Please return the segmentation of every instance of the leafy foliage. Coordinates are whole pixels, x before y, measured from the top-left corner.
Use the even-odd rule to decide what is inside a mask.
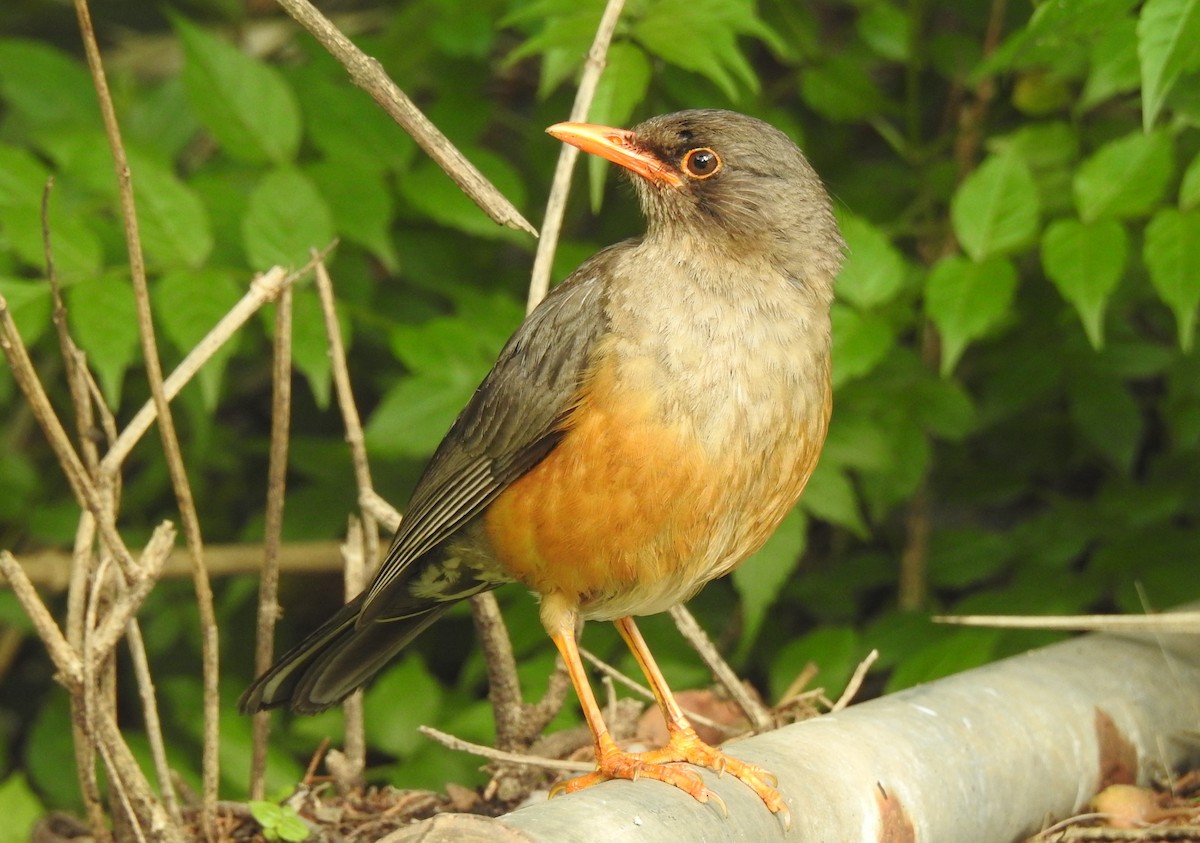
[[[763,117],[798,139],[834,194],[850,251],[834,311],[836,410],[821,464],[797,510],[755,560],[695,598],[694,609],[750,675],[778,696],[811,659],[835,691],[867,648],[879,647],[889,688],[925,680],[1048,640],[1046,635],[932,629],[921,612],[896,608],[900,560],[927,563],[925,607],[945,611],[1139,610],[1138,586],[1156,606],[1200,595],[1200,358],[1195,341],[1200,268],[1200,6],[1193,0],[1103,0],[994,7],[986,2],[629,0],[590,117],[613,125],[684,107],[728,107]],[[304,34],[239,41],[190,15],[241,15],[228,3],[195,4],[124,41],[117,21],[99,20],[131,166],[163,353],[170,368],[269,264],[298,264],[339,237],[331,266],[379,491],[401,504],[433,447],[520,318],[533,243],[489,222]],[[71,328],[120,418],[146,400],[113,175],[93,90],[74,39],[51,42],[17,4],[1,12],[0,107],[0,292],[65,408],[42,244],[42,191],[53,175],[47,218]],[[575,79],[604,5],[602,0],[418,0],[367,10],[355,38],[529,217],[536,218],[558,148],[541,130],[569,113]],[[271,318],[266,312],[179,397],[179,422],[208,541],[252,540],[262,533]],[[479,781],[476,762],[419,741],[413,726],[424,721],[483,743],[491,738],[482,667],[465,614],[453,612],[367,694],[375,777],[405,785]],[[329,364],[312,291],[299,289],[295,310],[297,395],[285,530],[289,539],[338,536],[355,497],[338,417],[329,408]],[[75,805],[65,710],[32,646],[0,685],[0,813],[26,818],[31,799],[54,807]],[[6,547],[71,546],[77,508],[3,369],[4,447],[0,451],[0,523]],[[168,582],[141,614],[173,743],[198,746],[195,614],[183,585]],[[218,584],[227,706],[224,790],[241,794],[249,750],[248,725],[231,712],[235,690],[248,679],[254,582],[237,577]],[[640,230],[629,193],[612,187],[599,160],[588,162],[593,216],[576,200],[555,268],[559,279],[598,247]],[[146,447],[125,481],[121,528],[136,536],[173,513],[165,464]],[[502,591],[528,694],[539,693],[553,657],[526,594]],[[269,787],[286,790],[320,736],[338,733],[339,714],[285,719]],[[292,641],[334,606],[339,588],[285,579],[283,640]],[[704,670],[658,617],[644,625],[673,684],[705,683]],[[636,673],[610,629],[588,628],[588,647]],[[144,40],[170,43],[179,68],[123,45]],[[283,25],[271,19],[225,19],[248,37]],[[184,752],[175,754],[185,780],[197,779]]]

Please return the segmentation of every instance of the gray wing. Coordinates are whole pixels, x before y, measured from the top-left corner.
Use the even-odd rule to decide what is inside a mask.
[[[388,594],[411,565],[474,518],[507,487],[542,460],[557,444],[565,433],[558,427],[576,394],[596,341],[607,329],[603,280],[618,250],[628,247],[619,243],[590,258],[540,304],[508,341],[490,373],[486,376],[433,455],[410,500],[405,516],[375,579],[367,591],[358,624],[368,623],[388,611]]]

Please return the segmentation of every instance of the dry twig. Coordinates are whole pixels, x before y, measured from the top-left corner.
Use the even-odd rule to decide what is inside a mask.
[[[377,60],[365,54],[313,6],[305,0],[277,0],[287,13],[308,30],[321,45],[346,68],[354,84],[366,91],[430,156],[482,210],[498,223],[537,236],[537,231],[520,213],[454,146],[385,73]]]
[[[199,519],[163,384],[163,376],[156,341],[130,170],[86,0],[75,0],[75,7],[89,68],[95,87],[115,169],[138,319],[138,326],[148,384],[158,413],[158,425],[170,475],[193,564],[193,581],[199,613],[202,650],[203,718],[202,762],[203,794],[202,824],[208,837],[213,837],[219,770],[219,658],[216,620],[210,581],[204,563]]]
[[[732,668],[725,660],[691,613],[682,604],[671,608],[671,615],[681,633],[695,649],[733,700],[739,705],[748,718],[753,729],[758,732],[769,730],[774,723],[767,708],[748,691]]]
[[[537,767],[551,770],[586,773],[594,771],[595,765],[591,763],[570,761],[506,751],[469,742],[427,726],[419,726],[419,732],[451,749],[466,752],[495,761],[512,764]]]
[[[562,144],[554,173],[532,271],[527,301],[527,310],[532,311],[548,292],[551,269],[569,193],[572,175],[580,150],[571,144]],[[606,64],[607,53],[624,4],[624,0],[608,0],[587,56],[569,119],[576,122],[587,119],[599,80]]]
[[[260,575],[255,654],[255,673],[260,675],[270,668],[274,652],[274,632],[278,617],[279,551],[281,542],[286,491],[291,405],[292,327],[292,289],[286,286],[277,299],[273,351],[272,386],[272,414],[268,468],[267,495],[264,534],[263,563]],[[264,795],[268,737],[270,728],[270,714],[263,711],[255,714],[252,721],[252,752],[249,790],[251,799],[262,799]]]
[[[317,259],[315,270],[316,286],[322,311],[329,349],[334,384],[360,497],[373,489],[362,424],[352,391],[344,342],[337,316],[332,283],[323,261]],[[365,508],[361,508],[361,522],[352,518],[348,541],[343,547],[345,598],[352,599],[365,588],[368,570],[373,572],[380,559],[378,527],[375,519]],[[361,693],[354,693],[343,704],[345,716],[345,744],[347,760],[351,769],[349,778],[359,779],[366,763],[365,728]]]

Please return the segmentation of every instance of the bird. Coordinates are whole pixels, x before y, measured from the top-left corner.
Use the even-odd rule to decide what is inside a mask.
[[[604,248],[577,268],[526,317],[440,443],[415,487],[400,526],[371,584],[255,681],[238,701],[245,714],[287,704],[301,714],[323,711],[359,688],[455,603],[506,583],[519,582],[539,600],[540,620],[564,662],[594,740],[597,771],[557,785],[552,794],[570,793],[608,779],[653,779],[681,788],[700,802],[719,799],[687,763],[713,769],[744,781],[787,826],[791,819],[774,775],[702,742],[677,703],[633,619],[665,611],[691,598],[705,583],[728,573],[763,545],[798,499],[819,458],[832,413],[830,304],[845,248],[826,188],[802,152],[787,135],[762,120],[726,110],[692,109],[653,117],[629,129],[569,121],[548,127],[549,135],[620,166],[631,181],[646,222],[645,234]],[[670,739],[659,749],[636,753],[619,748],[604,721],[581,659],[576,636],[584,621],[612,621],[642,669],[665,718]]]

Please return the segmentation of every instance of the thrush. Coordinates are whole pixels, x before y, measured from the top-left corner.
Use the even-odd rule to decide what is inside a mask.
[[[686,762],[729,773],[747,784],[786,822],[788,810],[771,774],[702,743],[680,709],[633,620],[689,600],[706,582],[730,572],[764,543],[799,497],[819,457],[831,412],[829,309],[844,247],[824,186],[800,150],[786,135],[760,120],[726,110],[691,110],[655,117],[629,130],[582,123],[561,123],[547,129],[552,136],[618,164],[629,173],[647,224],[645,235],[605,248],[580,266],[525,319],[439,445],[411,496],[405,517],[372,584],[253,683],[239,701],[245,713],[287,704],[298,712],[318,712],[342,701],[458,601],[515,580],[538,596],[542,623],[565,663],[596,745],[597,772],[558,785],[567,793],[609,778],[662,780],[705,802],[715,796]],[[610,736],[580,658],[575,631],[580,620],[613,620],[653,689],[671,735],[665,747],[644,753],[624,752]]]

